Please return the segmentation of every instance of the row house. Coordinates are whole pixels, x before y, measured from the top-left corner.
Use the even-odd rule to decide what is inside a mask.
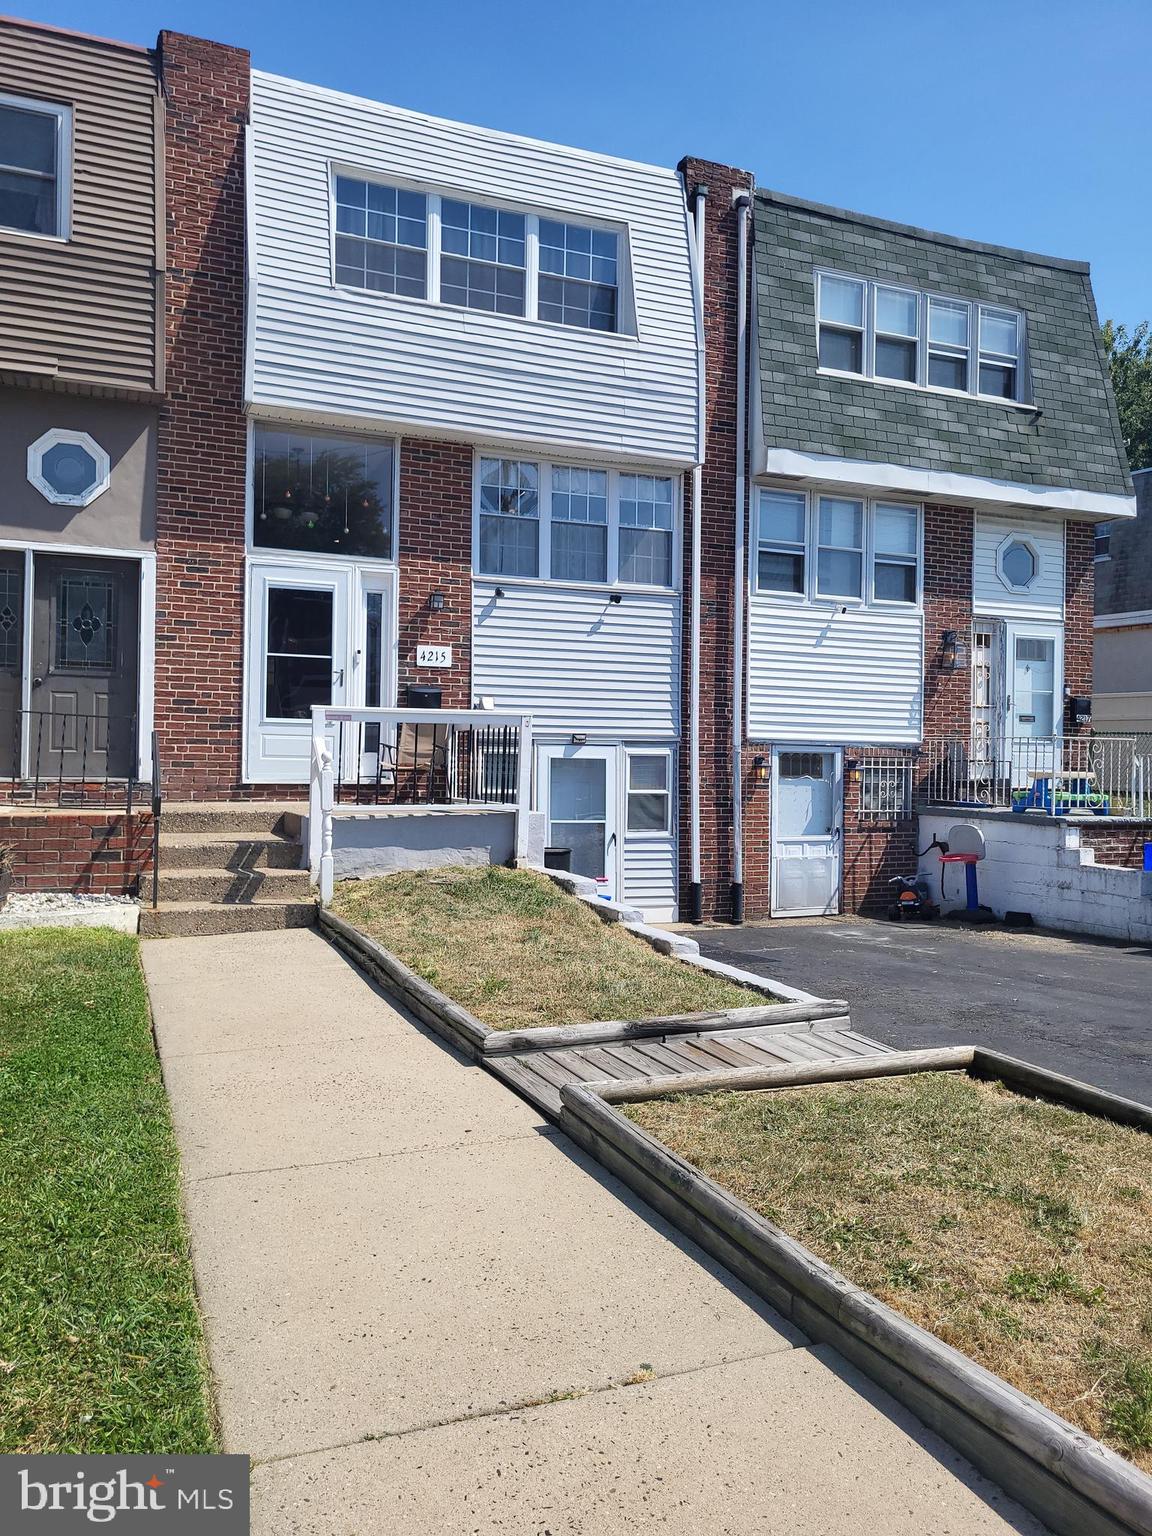
[[[246,52],[166,32],[150,51],[3,22],[0,50],[0,251],[20,297],[0,321],[7,498],[0,535],[0,765],[14,801],[83,802],[159,774],[165,802],[302,806],[317,778],[314,710],[325,711],[336,776],[365,825],[374,803],[396,799],[405,740],[428,800],[507,800],[509,749],[474,735],[465,777],[436,720],[530,719],[531,751],[514,759],[515,797],[533,823],[533,858],[549,849],[654,920],[829,913],[872,906],[915,861],[914,791],[927,761],[994,758],[1003,740],[1075,732],[1090,691],[1093,524],[1131,516],[1131,495],[1085,267],[916,230],[758,190],[750,173],[694,159],[665,169],[452,122],[252,70]],[[132,886],[150,854],[105,818],[83,834],[106,844],[61,883]]]

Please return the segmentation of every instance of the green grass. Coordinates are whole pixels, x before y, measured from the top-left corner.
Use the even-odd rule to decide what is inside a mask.
[[[632,1119],[866,1289],[1152,1472],[1152,1138],[1147,1133],[952,1072],[781,1091],[683,1095],[621,1107]]]
[[[663,1016],[770,1003],[771,999],[661,955],[618,925],[603,923],[584,903],[564,893],[545,876],[526,870],[489,867],[404,873],[338,885],[331,910],[388,949],[412,969],[494,1029],[516,1029]]]
[[[201,1333],[179,1200],[177,1155],[151,1032],[146,993],[135,938],[95,929],[23,931],[0,935],[0,1342],[0,1451],[28,1453],[208,1452],[215,1444]]]

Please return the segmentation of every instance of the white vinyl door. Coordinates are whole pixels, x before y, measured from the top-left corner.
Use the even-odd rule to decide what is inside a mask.
[[[615,900],[619,891],[620,848],[617,830],[618,754],[616,747],[570,746],[545,746],[540,749],[539,802],[547,817],[547,846],[571,849],[571,872],[596,881],[601,896]]]
[[[1034,776],[1050,774],[1059,765],[1060,753],[1055,739],[1060,733],[1060,704],[1062,696],[1061,633],[1049,627],[1010,623],[1005,626],[1004,655],[1004,720],[1014,788],[1027,788]]]
[[[774,916],[830,915],[838,912],[841,875],[842,816],[841,757],[839,751],[779,750],[774,751],[771,811],[773,831],[772,866],[772,912]]]
[[[247,694],[247,778],[254,783],[307,783],[309,776],[312,707],[317,704],[344,705],[352,702],[349,608],[351,570],[262,565],[252,567],[250,612],[251,644]]]

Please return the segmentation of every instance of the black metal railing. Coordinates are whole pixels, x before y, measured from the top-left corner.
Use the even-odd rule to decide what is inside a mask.
[[[5,803],[49,808],[92,807],[123,810],[130,815],[141,788],[137,778],[138,745],[136,716],[93,714],[55,710],[22,710],[15,712],[6,776],[0,780],[0,796]]]
[[[450,804],[513,805],[517,802],[519,769],[519,732],[515,726],[465,726],[427,722],[401,723],[394,728],[374,723],[337,721],[333,743],[336,803],[367,805],[443,805]]]

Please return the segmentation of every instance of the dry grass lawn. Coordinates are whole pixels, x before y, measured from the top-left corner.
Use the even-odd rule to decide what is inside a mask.
[[[766,1004],[770,999],[661,955],[617,925],[603,923],[586,905],[561,891],[551,880],[530,871],[487,867],[402,873],[369,880],[340,883],[331,910],[388,949],[413,970],[494,1029],[506,1030],[669,1015]]]
[[[1152,1139],[1149,1134],[952,1072],[794,1090],[686,1095],[621,1107],[634,1121],[860,1285],[1066,1418],[1152,1472]]]

